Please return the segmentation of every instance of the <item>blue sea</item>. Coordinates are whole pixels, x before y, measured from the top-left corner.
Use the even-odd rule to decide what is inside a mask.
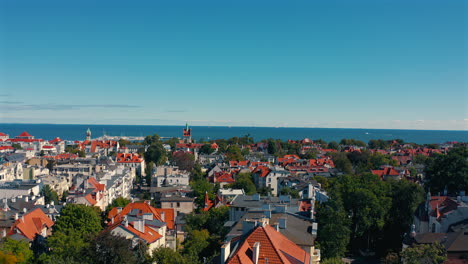
[[[371,139],[402,139],[406,142],[412,142],[420,144],[433,143],[443,143],[449,141],[468,142],[468,131],[415,130],[373,129],[318,128],[283,128],[261,127],[232,127],[210,126],[192,126],[192,137],[197,140],[202,139],[208,140],[213,139],[230,138],[235,136],[240,137],[248,134],[253,137],[255,141],[270,138],[285,140],[292,139],[294,140],[306,138],[315,139],[322,139],[328,142],[333,141],[339,141],[344,138],[361,140],[367,142]],[[182,137],[182,132],[183,126],[156,126],[134,125],[83,125],[61,124],[0,124],[0,131],[14,137],[25,131],[38,138],[49,140],[58,137],[67,140],[84,140],[86,131],[89,127],[92,132],[92,138],[103,136],[104,134],[110,136],[143,136],[157,134],[163,137]]]

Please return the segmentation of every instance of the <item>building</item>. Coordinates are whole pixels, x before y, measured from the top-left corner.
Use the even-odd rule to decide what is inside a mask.
[[[21,240],[25,239],[31,242],[38,235],[45,237],[51,234],[51,228],[55,223],[39,208],[37,208],[32,211],[22,214],[24,215],[15,214],[15,221],[8,235],[13,239],[17,240]]]
[[[221,247],[221,264],[254,264],[275,263],[298,264],[308,264],[319,263],[321,257],[317,256],[312,256],[280,233],[274,228],[267,224],[263,223],[254,227],[246,233],[246,237],[240,241],[238,247],[233,247],[229,241]]]
[[[173,209],[167,209],[155,208],[149,205],[149,201],[142,203],[130,203],[125,208],[117,207],[112,209],[108,215],[109,223],[108,230],[110,230],[112,234],[121,236],[127,239],[131,239],[134,243],[136,245],[138,241],[142,241],[148,245],[148,253],[151,254],[154,249],[160,247],[168,247],[175,249],[176,245],[175,232],[175,218]]]

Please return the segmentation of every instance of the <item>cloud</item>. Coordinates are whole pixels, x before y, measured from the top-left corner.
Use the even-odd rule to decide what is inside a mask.
[[[23,102],[15,101],[0,101],[0,104],[23,104]],[[0,96],[1,98],[1,94]]]
[[[0,110],[19,111],[32,110],[36,111],[45,110],[75,110],[93,108],[110,108],[121,109],[140,108],[140,106],[133,105],[119,104],[23,104],[22,102],[6,101],[0,101]]]
[[[176,109],[175,109],[173,110],[167,110],[164,112],[171,113],[185,113],[189,111],[181,109],[180,110]]]

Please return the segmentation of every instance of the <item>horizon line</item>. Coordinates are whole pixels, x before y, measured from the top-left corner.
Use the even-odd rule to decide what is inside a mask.
[[[464,132],[468,132],[468,130],[451,130],[431,129],[397,128],[367,128],[363,127],[357,128],[330,127],[309,127],[287,126],[259,126],[251,125],[253,126],[230,125],[192,125],[188,124],[192,127],[225,127],[232,128],[230,127],[247,128],[287,128],[310,129],[356,129],[367,130],[365,129],[374,130],[403,130],[426,131],[443,131]],[[41,123],[31,123],[28,122],[24,123],[0,123],[0,125],[6,124],[9,125],[67,125],[90,126],[102,126],[106,125],[117,126],[167,126],[165,127],[174,126],[178,126],[183,127],[186,125],[158,125],[136,124],[94,124],[60,123],[51,123],[47,122]]]

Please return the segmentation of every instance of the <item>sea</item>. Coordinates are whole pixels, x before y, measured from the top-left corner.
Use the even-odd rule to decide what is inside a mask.
[[[342,139],[355,139],[367,142],[372,139],[382,139],[386,140],[395,139],[401,139],[407,142],[413,142],[419,144],[444,143],[447,142],[468,142],[468,131],[428,130],[373,129],[326,128],[258,127],[238,127],[216,126],[192,126],[192,138],[198,140],[227,139],[233,137],[241,137],[247,135],[253,137],[255,141],[271,138],[276,139],[286,140],[290,139],[295,140],[307,138],[312,139],[322,139],[328,142],[333,141],[339,142]],[[162,137],[182,137],[183,126],[141,125],[110,125],[46,124],[8,124],[4,123],[0,125],[0,132],[7,134],[11,137],[15,137],[25,131],[37,138],[48,140],[58,137],[65,140],[84,140],[86,136],[86,132],[89,127],[92,133],[92,138],[100,137],[104,135],[111,136],[124,136],[143,137],[149,135],[157,134]]]

